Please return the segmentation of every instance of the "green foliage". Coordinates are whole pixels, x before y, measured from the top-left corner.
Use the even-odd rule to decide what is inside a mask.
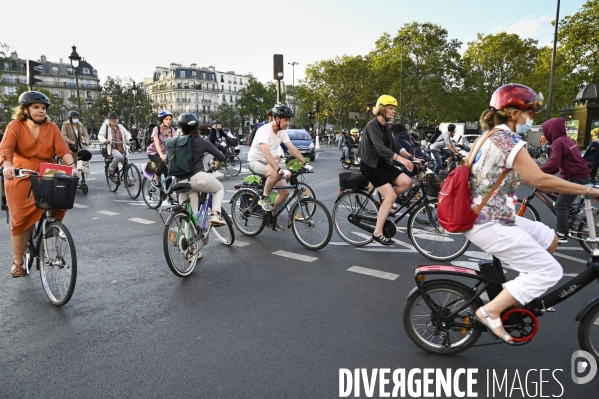
[[[253,77],[249,79],[248,85],[239,91],[240,96],[236,104],[239,109],[240,116],[247,116],[252,115],[261,120],[265,119],[267,111],[275,105],[277,97],[276,94],[276,85],[274,84],[264,85]]]
[[[54,122],[60,125],[66,118],[68,111],[65,107],[64,100],[47,90],[42,88],[34,87],[34,91],[38,91],[46,95],[50,101],[50,106],[47,112],[48,117]],[[18,100],[21,93],[28,91],[28,87],[24,85],[20,85],[16,87],[15,95],[0,95],[0,103],[7,105],[10,109],[10,118],[14,110],[18,105]]]
[[[223,103],[219,105],[216,115],[213,115],[214,119],[220,119],[223,123],[222,128],[227,127],[233,132],[237,132],[237,128],[241,125],[241,120],[238,109],[232,106],[227,103]]]

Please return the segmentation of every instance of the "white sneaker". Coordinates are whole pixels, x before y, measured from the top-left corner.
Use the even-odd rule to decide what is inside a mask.
[[[208,218],[209,221],[212,226],[217,227],[226,225],[226,223],[223,218],[222,215],[222,214],[217,215],[211,214]]]

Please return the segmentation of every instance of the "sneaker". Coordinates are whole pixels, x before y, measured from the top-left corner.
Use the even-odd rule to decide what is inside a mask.
[[[151,184],[154,188],[159,189],[161,189],[161,185],[159,181],[153,179],[152,181],[151,179]]]
[[[115,174],[114,170],[110,170],[110,168],[108,172],[109,176],[113,177]]]
[[[278,232],[281,232],[285,230],[285,228],[276,221],[274,225],[274,230]]]
[[[259,205],[260,205],[264,211],[271,212],[273,209],[273,207],[270,201],[270,197],[264,196],[263,196],[259,199],[258,204]]]
[[[568,242],[566,234],[557,232],[556,234],[558,238],[558,243],[566,243]]]
[[[217,215],[211,214],[208,218],[209,221],[211,225],[215,227],[224,226],[226,225],[226,223],[223,218],[222,215],[222,214]]]

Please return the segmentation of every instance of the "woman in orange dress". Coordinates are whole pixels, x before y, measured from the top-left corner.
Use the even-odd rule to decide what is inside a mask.
[[[43,93],[32,91],[21,93],[19,100],[19,106],[15,108],[13,119],[8,125],[2,141],[1,152],[3,163],[7,203],[11,213],[11,233],[14,259],[11,271],[12,277],[20,277],[24,276],[23,259],[23,254],[28,240],[29,228],[39,220],[43,211],[35,207],[35,202],[30,191],[31,184],[29,178],[15,178],[15,168],[24,168],[39,171],[40,163],[45,162],[53,162],[54,153],[68,165],[73,163],[73,157],[57,125],[49,121],[46,112],[51,103]],[[55,212],[56,219],[62,220],[67,210],[60,210]]]

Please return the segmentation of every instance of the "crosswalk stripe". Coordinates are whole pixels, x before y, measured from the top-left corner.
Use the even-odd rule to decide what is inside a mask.
[[[563,254],[556,252],[552,255],[567,259],[572,260],[576,262],[586,264],[587,262],[587,260],[577,258]]]
[[[238,241],[236,240],[233,244],[233,246],[244,247],[248,245],[250,245],[250,243],[248,242]]]
[[[119,213],[109,211],[105,210],[101,211],[97,211],[97,213],[103,214],[105,215],[112,216],[119,215]]]
[[[127,219],[129,220],[137,223],[146,224],[153,224],[156,222],[140,218],[130,218],[132,219]]]
[[[358,266],[353,266],[346,270],[353,272],[368,275],[385,279],[392,280],[392,281],[398,278],[400,276],[397,274],[389,273],[372,269],[365,268]]]
[[[318,259],[318,258],[305,255],[298,254],[286,251],[280,250],[275,252],[271,254],[298,260],[306,262],[312,262]]]
[[[386,247],[388,248],[356,248],[357,250],[369,252],[374,252],[385,253],[389,252],[398,253],[412,253],[416,252],[416,250],[407,248],[403,249],[396,249],[390,248]]]
[[[72,205],[76,208],[82,209],[90,207],[88,206],[75,203]]]

